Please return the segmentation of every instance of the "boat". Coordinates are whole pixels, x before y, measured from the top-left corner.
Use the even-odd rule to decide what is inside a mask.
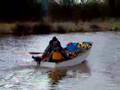
[[[76,57],[70,60],[64,61],[59,63],[51,62],[45,62],[41,61],[40,66],[41,67],[55,68],[61,68],[74,66],[79,64],[85,61],[87,57],[88,56],[90,51],[85,51],[87,52],[81,53]]]
[[[55,68],[58,68],[71,67],[79,64],[85,61],[89,54],[91,50],[92,45],[91,43],[91,47],[90,47],[86,49],[85,48],[81,50],[83,51],[81,52],[75,57],[69,60],[66,60],[58,63],[54,62],[42,61],[38,64],[40,64],[40,67]],[[34,61],[36,61],[38,63],[35,59]]]

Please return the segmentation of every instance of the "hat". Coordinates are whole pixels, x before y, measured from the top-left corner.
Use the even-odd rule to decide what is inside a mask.
[[[55,36],[51,39],[54,41],[58,40]]]

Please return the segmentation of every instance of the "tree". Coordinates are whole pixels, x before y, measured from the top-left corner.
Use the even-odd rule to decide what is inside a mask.
[[[112,16],[119,16],[120,14],[120,0],[106,0],[106,2],[110,10]]]
[[[70,6],[74,4],[74,0],[61,0],[60,2],[61,4],[66,6]]]
[[[34,17],[38,17],[36,18],[40,17],[40,7],[39,9],[40,5],[39,3],[39,5],[34,1],[36,0],[1,0],[0,3],[0,10],[1,12],[0,17],[0,21],[1,19],[6,20],[20,20],[24,19],[22,20],[30,19]]]

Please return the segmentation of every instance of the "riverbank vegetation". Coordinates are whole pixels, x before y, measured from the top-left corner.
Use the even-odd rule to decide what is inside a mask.
[[[106,21],[102,21],[96,20],[98,21],[93,20],[95,21],[84,21],[86,22],[80,21],[76,23],[77,22],[54,22],[50,23],[36,22],[21,22],[17,23],[19,22],[15,23],[0,23],[0,33],[5,34],[18,34],[22,35],[31,34],[42,34],[57,33],[63,33],[78,32],[92,32],[107,31],[120,31],[120,24],[119,20],[118,23],[116,20],[114,21],[115,20],[111,21],[113,20],[109,21],[108,20]]]
[[[1,12],[0,17],[0,33],[4,33],[21,34],[40,34],[59,33],[78,32],[88,32],[95,31],[93,32],[100,31],[120,31],[119,16],[120,18],[120,0],[49,0],[49,4],[45,3],[43,7],[42,1],[48,1],[46,0],[1,0],[0,3],[0,8]],[[44,19],[46,16],[47,15],[48,20],[44,22]]]

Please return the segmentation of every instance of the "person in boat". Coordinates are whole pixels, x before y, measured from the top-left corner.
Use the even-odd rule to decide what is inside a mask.
[[[50,40],[49,44],[45,50],[45,51],[42,56],[42,59],[45,61],[49,61],[54,62],[52,61],[59,62],[63,60],[68,59],[67,54],[66,54],[64,49],[63,49],[59,40],[55,37],[53,37],[52,40]]]
[[[65,50],[66,49],[63,49],[59,40],[55,37],[53,37],[52,40],[50,40],[49,44],[45,50],[42,56],[40,57],[33,57],[35,56],[31,57],[39,64],[40,64],[41,60],[44,61],[56,62],[60,62],[64,60],[68,60],[69,58],[66,53]]]
[[[55,37],[53,37],[52,40],[50,40],[49,44],[45,50],[43,54],[43,57],[45,57],[49,55],[51,53],[55,46],[57,46],[61,48],[62,48],[59,40]]]

